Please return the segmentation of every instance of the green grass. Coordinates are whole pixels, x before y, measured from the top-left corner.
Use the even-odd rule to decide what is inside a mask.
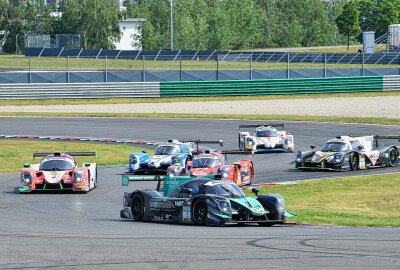
[[[99,166],[106,165],[127,164],[129,155],[132,152],[139,151],[144,148],[130,146],[118,145],[114,145],[95,143],[67,142],[36,141],[14,140],[2,140],[0,143],[0,173],[13,172],[19,171],[22,167],[24,163],[39,163],[41,158],[33,159],[32,155],[35,152],[69,152],[78,151],[82,152],[89,151],[94,151],[97,153],[97,157],[77,157],[76,159],[79,165],[86,161],[96,162]],[[149,154],[153,154],[154,150],[148,149]]]
[[[232,101],[261,100],[291,99],[325,98],[342,97],[364,97],[387,96],[400,96],[400,91],[395,91],[391,92],[372,92],[350,93],[337,93],[315,94],[285,95],[268,95],[253,97],[255,96],[231,96],[209,97],[187,97],[165,98],[125,98],[95,99],[50,99],[42,100],[44,99],[32,100],[0,100],[0,106],[15,106],[38,105],[71,105],[94,104],[125,104],[148,103],[161,103],[184,102],[196,102],[219,101]]]
[[[296,222],[310,224],[349,226],[367,226],[372,227],[393,226],[400,227],[400,173],[395,174],[391,174],[368,176],[349,177],[329,180],[323,180],[303,181],[296,185],[289,185],[266,187],[261,187],[260,194],[267,193],[277,193],[283,195],[285,200],[285,204],[288,211],[296,214],[296,217],[289,219]],[[250,190],[246,190],[247,195],[251,195]]]
[[[364,118],[358,117],[310,116],[292,115],[251,115],[229,114],[185,114],[163,113],[136,114],[126,113],[121,114],[117,113],[32,113],[28,112],[24,113],[12,112],[8,113],[3,111],[0,116],[7,117],[5,116],[32,117],[105,117],[128,118],[187,118],[210,119],[224,119],[247,120],[255,120],[300,121],[323,122],[352,123],[354,123],[388,125],[400,125],[400,119],[395,118],[367,117]]]

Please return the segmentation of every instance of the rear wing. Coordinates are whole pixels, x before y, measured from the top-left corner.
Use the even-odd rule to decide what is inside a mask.
[[[378,139],[383,139],[388,140],[386,139],[394,140],[398,140],[396,141],[400,142],[400,135],[368,135],[356,134],[352,134],[348,136],[351,137],[363,137],[372,136],[375,142],[376,147],[378,147],[379,146]]]
[[[141,176],[137,175],[131,175],[123,174],[122,177],[122,186],[128,186],[130,181],[139,182],[148,181],[153,182],[157,182],[157,186],[156,190],[161,192],[161,181],[163,184],[163,192],[164,196],[168,196],[172,191],[184,183],[192,179],[193,179],[193,177],[187,176],[176,176],[172,177],[168,176],[152,175]]]
[[[35,152],[37,153],[33,153],[33,158],[40,157],[45,157],[51,155],[58,156],[62,156],[60,155],[64,154],[72,156],[96,156],[96,152]]]
[[[166,197],[170,195],[170,193],[183,184],[198,177],[182,176],[172,176],[146,175],[145,176],[137,175],[122,174],[122,186],[128,186],[130,182],[142,182],[144,181],[157,182],[157,191],[161,191],[161,181],[163,184],[163,195]],[[211,174],[202,177],[205,178],[209,178],[214,180],[221,179],[220,175],[216,175]]]
[[[197,153],[201,153],[199,144],[217,144],[221,147],[223,147],[223,140],[203,140],[198,139],[194,140],[183,140],[180,142],[189,143],[193,143],[194,145],[193,149],[195,149]]]
[[[249,124],[239,125],[239,129],[246,128],[264,127],[280,127],[284,128],[284,124],[283,123],[280,123],[276,124]]]
[[[221,152],[225,157],[226,160],[228,160],[227,155],[252,155],[254,157],[255,152],[254,151],[244,150],[225,150]]]

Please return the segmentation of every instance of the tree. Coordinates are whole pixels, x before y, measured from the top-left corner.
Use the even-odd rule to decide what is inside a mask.
[[[62,10],[61,23],[65,34],[81,34],[81,45],[85,48],[101,48],[106,49],[115,47],[114,43],[120,39],[119,18],[119,12],[115,1],[103,0],[68,0],[61,9]]]
[[[347,38],[347,49],[349,49],[350,39],[351,37],[355,37],[361,33],[361,30],[359,22],[359,14],[360,14],[354,1],[350,1],[344,6],[343,10],[340,15],[336,18],[336,23],[339,29],[340,33],[346,36]]]

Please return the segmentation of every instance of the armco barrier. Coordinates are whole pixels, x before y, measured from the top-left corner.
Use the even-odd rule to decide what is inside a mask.
[[[50,99],[73,98],[111,98],[156,97],[160,97],[159,83],[136,83],[80,83],[60,84],[56,83],[28,84],[0,84],[0,99]]]
[[[259,80],[233,81],[212,81],[206,82],[202,81],[192,82],[160,82],[160,97],[204,96],[232,96],[255,95],[293,94],[337,93],[346,92],[378,92],[383,91],[383,76],[370,76],[368,77],[346,77],[328,78],[284,79]]]
[[[384,76],[383,85],[383,91],[400,91],[400,76]]]

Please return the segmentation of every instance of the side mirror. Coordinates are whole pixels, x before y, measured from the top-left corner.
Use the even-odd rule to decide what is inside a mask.
[[[192,193],[192,189],[190,188],[182,188],[180,192],[182,198],[183,197],[190,197]]]
[[[88,167],[92,164],[89,162],[85,162],[84,165],[86,167]]]
[[[361,144],[360,146],[358,146],[359,151],[360,150],[364,150],[364,148]]]
[[[252,188],[252,193],[253,193],[257,196],[258,196],[259,190],[258,188]]]
[[[315,145],[311,145],[310,147],[312,150],[315,149]]]
[[[147,151],[143,150],[142,149],[142,153],[147,153]]]
[[[30,164],[28,163],[24,163],[23,166],[25,168],[29,168],[30,166]]]

